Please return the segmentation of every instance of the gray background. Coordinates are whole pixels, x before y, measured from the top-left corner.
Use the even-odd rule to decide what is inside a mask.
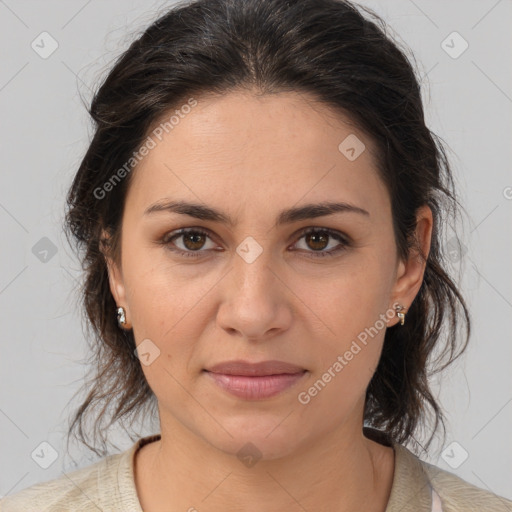
[[[58,1],[0,0],[0,37],[2,53],[0,88],[2,158],[0,178],[0,310],[2,331],[0,367],[0,454],[0,496],[18,491],[34,483],[57,477],[65,470],[87,465],[94,460],[84,449],[76,448],[73,461],[65,452],[63,444],[68,415],[79,402],[67,403],[80,385],[86,368],[79,362],[87,353],[75,292],[80,269],[61,230],[65,195],[92,133],[79,91],[88,102],[94,85],[124,47],[156,16],[158,9],[173,2],[76,0]],[[463,203],[469,214],[462,237],[462,252],[453,251],[452,271],[462,275],[462,289],[470,305],[474,322],[472,341],[466,356],[433,383],[448,418],[447,444],[437,446],[426,459],[477,485],[512,499],[512,391],[511,374],[512,350],[510,320],[512,311],[511,248],[512,223],[511,126],[512,95],[510,27],[512,4],[510,0],[451,1],[397,0],[359,2],[381,13],[395,34],[414,51],[425,86],[424,97],[428,125],[447,142]],[[45,60],[31,48],[32,40],[42,46],[40,34],[46,30],[58,42],[58,49]],[[112,437],[123,450],[131,445],[131,440],[116,430]],[[469,45],[466,51],[454,58],[463,48],[463,39],[449,35],[456,30]],[[39,466],[50,462],[54,449],[58,458],[46,470]],[[156,431],[154,427],[143,426],[141,436]],[[45,39],[44,52],[51,48],[49,39]]]

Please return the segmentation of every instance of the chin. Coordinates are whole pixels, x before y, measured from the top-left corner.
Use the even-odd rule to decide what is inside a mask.
[[[231,437],[221,428],[222,435],[213,437],[211,429],[204,437],[211,445],[227,454],[237,456],[243,464],[244,457],[249,457],[249,460],[273,460],[286,457],[298,450],[305,441],[304,429],[295,428],[291,423],[283,420],[287,414],[281,414],[277,417],[268,415],[262,416],[261,412],[258,417],[251,415],[245,418],[240,417],[223,420],[219,417],[219,421],[231,435]]]

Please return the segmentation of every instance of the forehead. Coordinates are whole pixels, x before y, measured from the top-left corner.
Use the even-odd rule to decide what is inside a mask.
[[[148,133],[153,146],[135,168],[127,200],[141,212],[148,204],[167,196],[198,200],[219,206],[234,202],[257,207],[277,201],[279,207],[283,201],[290,202],[323,200],[346,200],[350,202],[386,206],[387,194],[376,171],[374,148],[371,140],[351,123],[349,119],[303,93],[290,92],[259,96],[248,91],[220,96],[197,97],[195,106],[180,109],[180,105],[163,115]]]

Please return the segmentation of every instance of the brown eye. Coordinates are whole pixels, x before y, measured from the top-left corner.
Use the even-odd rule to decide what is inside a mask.
[[[203,230],[195,228],[191,228],[189,229],[182,229],[165,235],[161,241],[161,244],[171,251],[187,257],[199,257],[209,249],[213,249],[215,246],[212,241],[212,246],[205,248],[207,241],[211,239],[209,233]],[[175,243],[181,241],[180,243]]]
[[[203,233],[192,232],[181,235],[183,238],[183,243],[186,248],[193,251],[196,250],[201,249],[205,242],[206,237]]]
[[[308,244],[312,249],[316,250],[320,250],[324,249],[328,244],[329,239],[329,235],[327,235],[323,232],[317,233],[319,232],[312,232],[314,233],[309,233],[305,235],[305,239]]]
[[[305,251],[308,255],[308,257],[316,257],[333,256],[340,252],[345,250],[350,245],[349,238],[338,232],[327,228],[308,228],[307,230],[303,231],[299,241],[304,239]],[[338,244],[334,244],[334,247],[329,250],[324,250],[330,245],[333,240],[338,241]]]
[[[307,254],[307,257],[318,257],[333,256],[344,250],[350,246],[350,239],[341,233],[327,228],[308,228],[303,231],[299,241],[303,239],[305,247],[295,247]],[[186,257],[198,257],[216,248],[208,232],[197,228],[185,228],[169,233],[162,238],[160,243],[173,252]],[[206,246],[209,239],[212,244],[210,247]],[[332,249],[326,250],[330,245],[333,245]],[[332,243],[337,240],[337,244]],[[297,241],[295,245],[300,244]]]

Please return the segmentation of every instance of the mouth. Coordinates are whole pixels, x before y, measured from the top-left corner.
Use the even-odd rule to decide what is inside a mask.
[[[286,374],[297,374],[306,371],[304,368],[293,364],[282,361],[272,360],[264,361],[256,363],[240,360],[221,362],[205,370],[207,371],[226,375],[249,376],[268,376]]]
[[[258,400],[270,398],[283,392],[291,387],[304,378],[308,371],[296,365],[280,361],[265,361],[257,363],[253,363],[237,360],[239,361],[229,361],[218,364],[204,370],[207,376],[212,379],[215,384],[223,390],[239,398],[250,400]]]

